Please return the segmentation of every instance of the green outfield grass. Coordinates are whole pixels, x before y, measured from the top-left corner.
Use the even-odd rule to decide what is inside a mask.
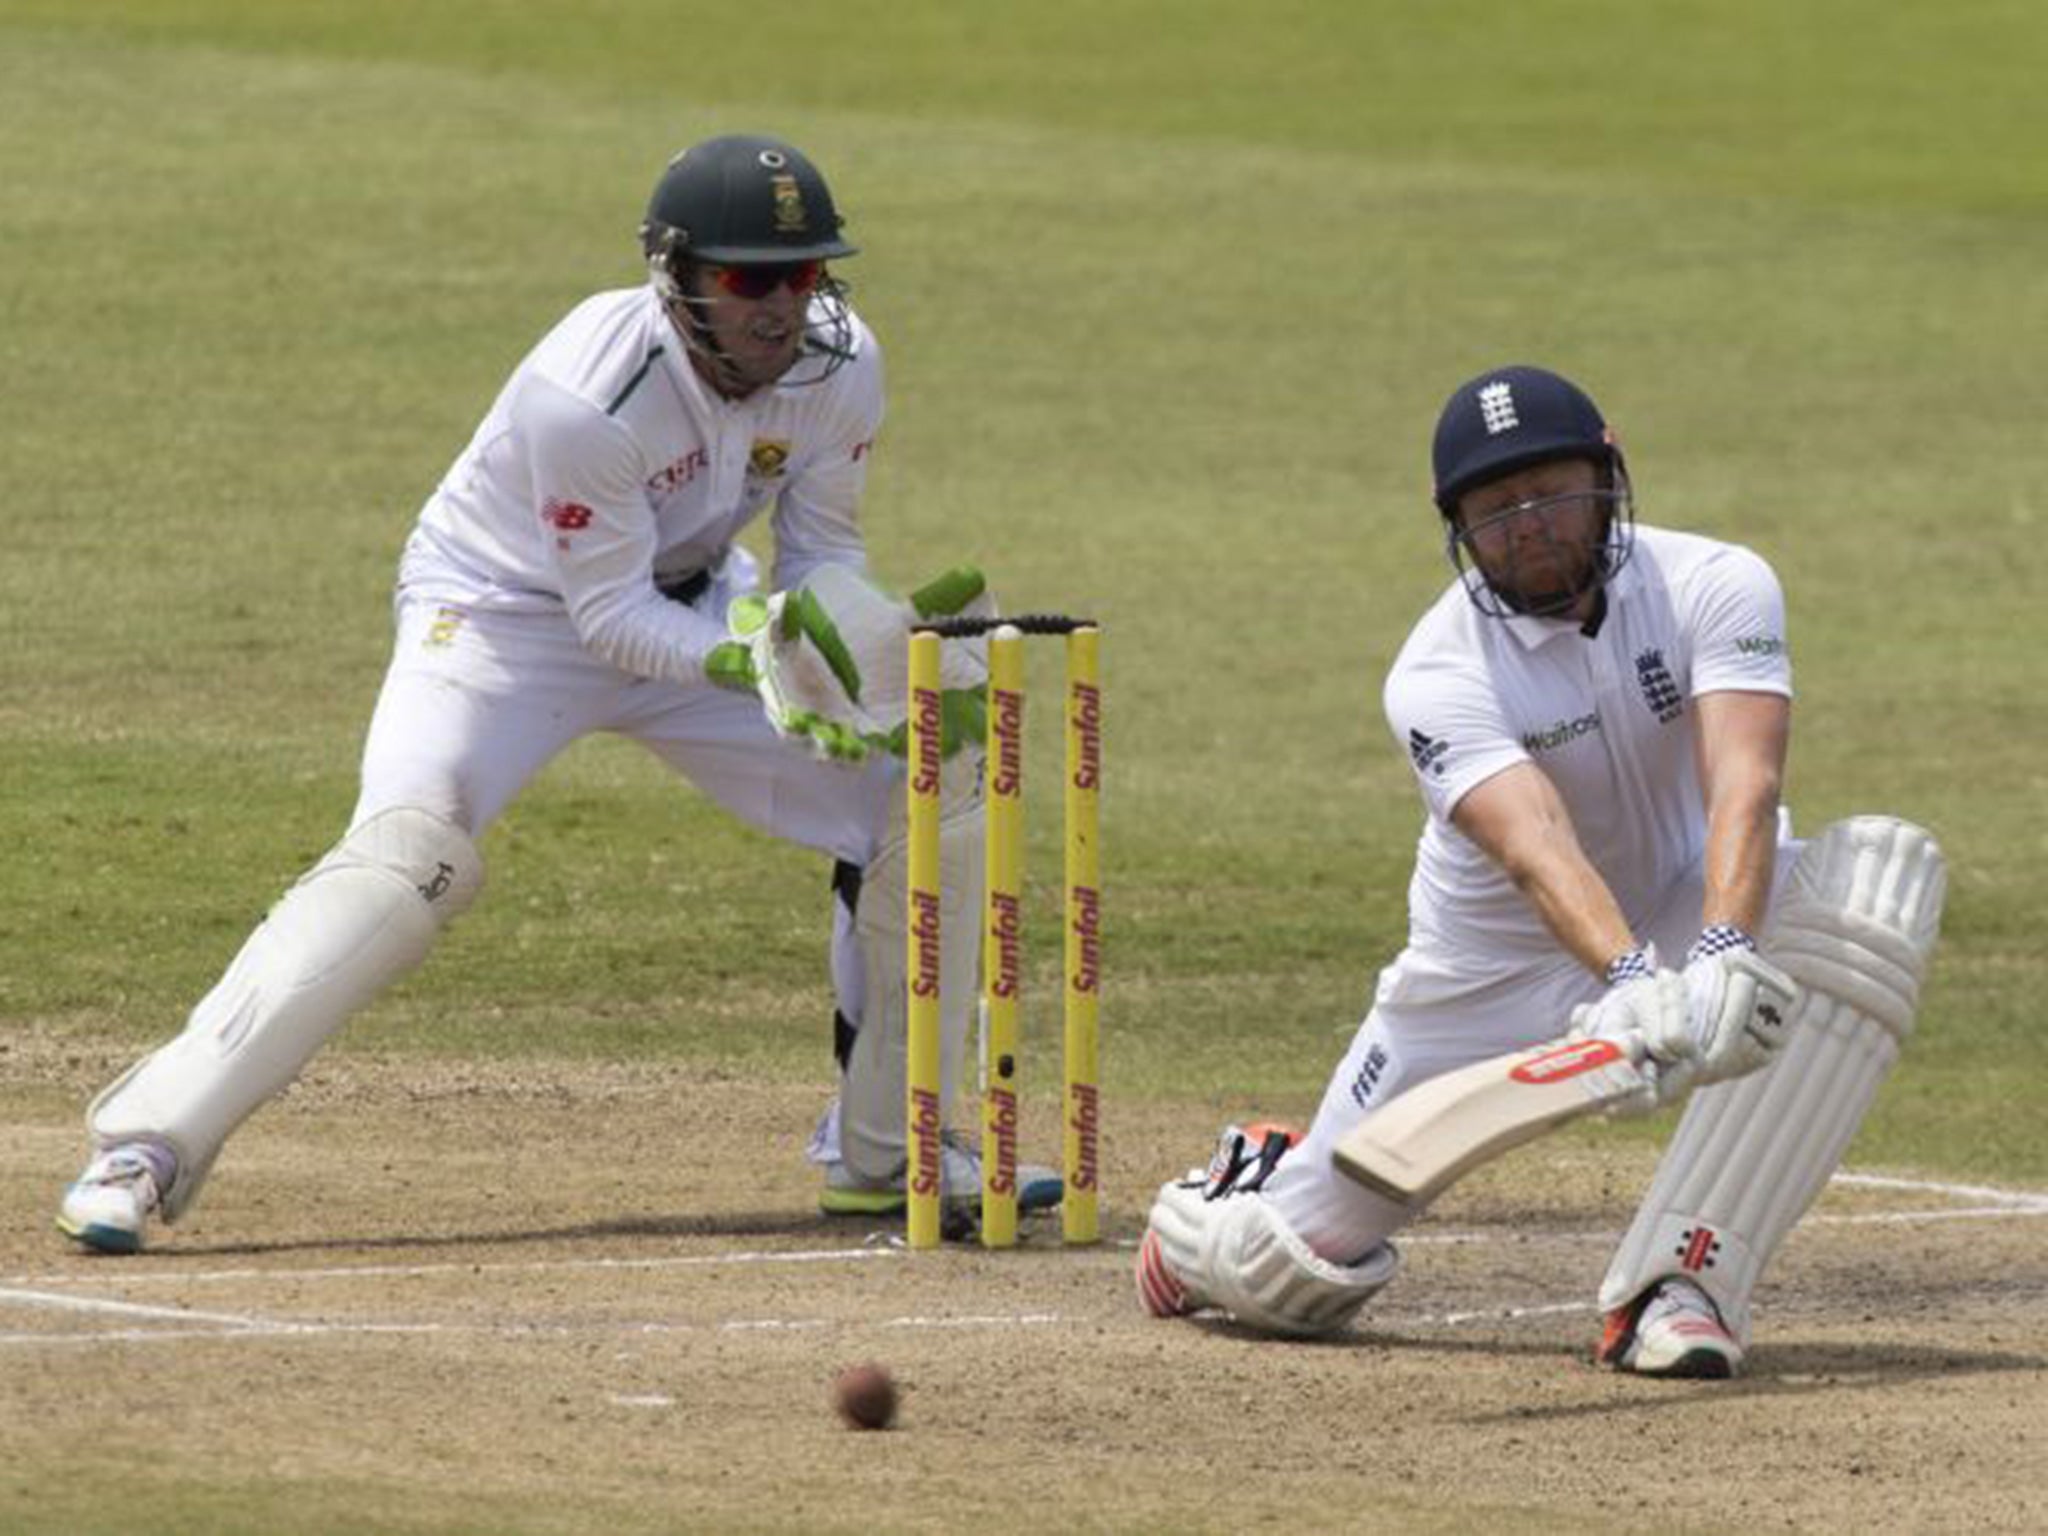
[[[891,360],[892,406],[868,502],[876,565],[905,584],[961,559],[987,565],[1012,606],[1092,610],[1107,624],[1107,1092],[1233,1108],[1310,1103],[1398,938],[1418,804],[1378,714],[1378,676],[1441,580],[1424,450],[1443,393],[1491,362],[1541,360],[1584,379],[1624,430],[1647,518],[1752,541],[1788,581],[1800,693],[1791,798],[1803,826],[1874,808],[1933,824],[1955,863],[1946,940],[1914,1048],[1853,1154],[1858,1163],[2019,1182],[2047,1179],[2040,914],[2048,910],[2039,545],[2044,530],[2039,340],[2048,316],[2048,123],[2034,107],[2048,20],[2032,5],[1533,4],[783,3],[766,22],[691,4],[0,3],[0,360],[7,380],[0,718],[0,1033],[49,1025],[148,1040],[171,1031],[272,897],[340,831],[385,653],[390,569],[415,509],[521,352],[585,290],[638,281],[633,228],[667,153],[718,130],[783,132],[823,162],[864,253],[846,268]],[[824,1080],[826,875],[816,861],[732,827],[626,747],[593,742],[556,764],[485,842],[492,887],[422,973],[365,1016],[346,1041],[426,1052],[684,1054]],[[1041,801],[1036,866],[1052,877],[1056,818]]]

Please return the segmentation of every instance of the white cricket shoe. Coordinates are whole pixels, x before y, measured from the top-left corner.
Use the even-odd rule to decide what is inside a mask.
[[[99,1151],[63,1196],[55,1223],[61,1232],[86,1247],[104,1253],[134,1253],[143,1247],[149,1218],[159,1208],[161,1191],[168,1186],[175,1172],[175,1159],[167,1148],[145,1143],[124,1143]]]
[[[1743,1347],[1726,1328],[1712,1300],[1689,1280],[1665,1279],[1631,1303],[1607,1314],[1605,1331],[1596,1359],[1621,1371],[1653,1377],[1726,1379],[1736,1374],[1743,1357]]]

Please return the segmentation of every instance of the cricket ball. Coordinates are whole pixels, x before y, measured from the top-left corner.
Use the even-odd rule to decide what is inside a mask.
[[[850,1427],[865,1430],[887,1429],[893,1421],[898,1403],[898,1393],[894,1382],[887,1370],[879,1364],[870,1362],[851,1366],[840,1373],[835,1382],[834,1396],[838,1412]]]

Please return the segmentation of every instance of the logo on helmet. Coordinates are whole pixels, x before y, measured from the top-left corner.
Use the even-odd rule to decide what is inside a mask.
[[[1482,414],[1483,423],[1489,435],[1496,435],[1520,426],[1509,382],[1497,380],[1478,391],[1477,398]]]
[[[809,222],[796,177],[785,173],[771,177],[771,186],[774,203],[774,227],[778,233],[801,234],[808,230]]]

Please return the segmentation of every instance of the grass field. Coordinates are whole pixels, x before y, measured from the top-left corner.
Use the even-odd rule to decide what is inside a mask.
[[[2048,120],[2035,108],[2048,24],[2036,6],[1579,0],[1435,4],[1118,0],[1025,7],[793,0],[762,15],[652,0],[318,4],[0,0],[1,625],[0,1051],[132,1049],[171,1032],[268,903],[340,830],[385,656],[391,567],[417,507],[525,347],[584,292],[638,280],[633,230],[671,150],[714,131],[772,130],[816,153],[863,252],[846,270],[889,355],[892,399],[867,503],[876,566],[905,584],[961,559],[986,565],[1010,605],[1090,610],[1106,623],[1107,1101],[1182,1127],[1156,1174],[1197,1153],[1224,1114],[1308,1108],[1398,941],[1418,804],[1377,710],[1379,675],[1443,577],[1426,487],[1427,432],[1448,388],[1492,362],[1543,361],[1587,382],[1625,434],[1646,518],[1752,542],[1787,581],[1799,691],[1790,799],[1802,827],[1873,809],[1931,824],[1953,862],[1946,935],[1915,1042],[1851,1154],[1857,1168],[2015,1186],[2048,1184],[2040,915],[2048,906],[2037,548],[2047,527],[2038,338],[2048,330]],[[730,824],[627,747],[594,741],[553,766],[484,842],[491,888],[423,970],[356,1023],[334,1053],[421,1065],[639,1063],[783,1088],[826,1081],[825,871]],[[0,1118],[52,1123],[78,1109],[71,1085],[35,1080],[0,1101]],[[1034,836],[1041,883],[1058,848],[1049,805]],[[252,1507],[289,1496],[282,1472],[248,1492]],[[41,1229],[42,1198],[3,1217]]]

